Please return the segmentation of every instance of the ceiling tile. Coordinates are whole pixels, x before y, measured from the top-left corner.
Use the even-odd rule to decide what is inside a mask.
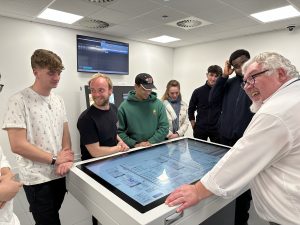
[[[300,0],[209,0],[205,1],[197,0],[171,0],[167,1],[161,0],[115,0],[108,3],[92,3],[85,0],[0,0],[0,16],[4,16],[62,27],[67,27],[79,30],[93,32],[105,35],[111,35],[138,41],[155,44],[147,39],[161,35],[169,35],[183,40],[165,44],[158,44],[162,46],[176,47],[240,36],[282,29],[291,24],[300,27],[300,17],[265,24],[256,21],[249,16],[251,13],[279,7],[291,4],[300,10]],[[95,21],[96,26],[100,20],[110,24],[109,28],[97,28],[93,27],[89,28],[79,21],[72,25],[68,25],[51,21],[39,19],[35,17],[48,6],[51,8],[84,16],[85,18],[80,21]],[[208,25],[195,28],[191,30],[186,30],[165,25],[168,23],[180,20],[188,17],[195,17],[213,23]],[[163,15],[169,16],[163,20]]]
[[[121,0],[112,5],[107,6],[107,8],[115,10],[123,13],[128,14],[132,17],[134,17],[138,16],[142,14],[145,14],[153,10],[154,9],[161,7],[161,5],[160,4],[145,0],[129,0],[123,1],[125,0]]]
[[[146,20],[150,19],[151,20],[156,20],[162,23],[167,23],[178,20],[189,16],[188,15],[172,8],[166,6],[162,6],[162,7],[155,9],[139,17],[144,20]]]
[[[97,19],[110,23],[114,23],[116,24],[121,23],[129,19],[131,17],[127,14],[125,14],[111,9],[105,8],[102,10],[97,12],[90,15],[89,17],[92,18]]]
[[[250,14],[275,8],[285,6],[290,4],[285,0],[263,0],[265,1],[257,0],[219,0],[219,1],[224,3],[231,7],[244,13],[249,15]]]
[[[125,37],[129,35],[139,31],[139,29],[135,27],[131,26],[117,25],[114,26],[106,28],[103,32],[105,34],[114,36]]]
[[[81,0],[57,0],[59,1],[55,1],[50,7],[50,8],[75,14],[83,16],[88,16],[93,13],[101,10],[104,9],[104,8],[99,5],[85,1]]]
[[[230,20],[244,16],[242,13],[232,8],[226,4],[223,4],[223,3],[216,0],[203,1],[197,0],[179,1],[175,0],[177,1],[171,1],[169,5],[171,7],[175,9],[180,9],[180,11],[207,21],[214,23],[222,22]]]
[[[121,25],[130,26],[134,27],[140,30],[143,30],[155,27],[160,25],[161,23],[155,20],[143,20],[143,19],[139,17],[140,18],[137,18],[126,21],[122,23],[121,24]]]
[[[52,1],[53,0],[0,0],[0,13],[4,13],[8,14],[17,15],[21,17],[22,15],[27,16],[34,18],[35,17],[49,5]]]

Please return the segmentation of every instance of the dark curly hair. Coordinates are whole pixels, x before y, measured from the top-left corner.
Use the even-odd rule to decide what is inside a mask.
[[[221,76],[222,76],[223,72],[222,68],[220,66],[216,65],[212,65],[208,67],[207,72],[208,73],[215,73],[218,77]]]
[[[229,62],[232,66],[232,61],[233,61],[239,57],[242,56],[246,56],[249,60],[250,58],[250,54],[247,50],[241,49],[235,51],[230,55]]]

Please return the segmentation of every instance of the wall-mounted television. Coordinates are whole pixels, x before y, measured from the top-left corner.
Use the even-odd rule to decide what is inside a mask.
[[[127,43],[120,42],[98,38],[79,35],[77,35],[77,72],[89,72],[94,73],[99,72],[107,74],[115,74],[124,75],[129,74],[129,44]]]

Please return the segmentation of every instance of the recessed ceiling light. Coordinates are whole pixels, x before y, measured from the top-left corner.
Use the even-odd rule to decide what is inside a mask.
[[[294,17],[300,16],[300,12],[293,7],[294,6],[289,5],[289,6],[282,7],[274,9],[261,12],[249,15],[259,20],[260,21],[265,23],[270,22],[281,20]]]
[[[39,16],[38,14],[38,18],[55,21],[58,22],[64,23],[71,24],[83,18],[83,16],[81,16],[56,10],[48,8],[47,9],[43,11]]]
[[[182,39],[171,37],[172,36],[163,35],[161,36],[149,39],[148,40],[156,42],[165,43],[166,43],[177,41]]]

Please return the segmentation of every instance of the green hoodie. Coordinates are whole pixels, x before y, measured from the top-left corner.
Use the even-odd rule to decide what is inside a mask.
[[[135,95],[135,90],[129,92],[127,100],[122,102],[118,110],[118,118],[119,122],[118,133],[119,137],[130,147],[134,147],[138,143],[145,141],[149,141],[151,144],[158,143],[164,141],[168,133],[169,126],[165,108],[164,104],[159,100],[157,98],[157,94],[152,91],[147,100],[142,100],[138,99]]]

